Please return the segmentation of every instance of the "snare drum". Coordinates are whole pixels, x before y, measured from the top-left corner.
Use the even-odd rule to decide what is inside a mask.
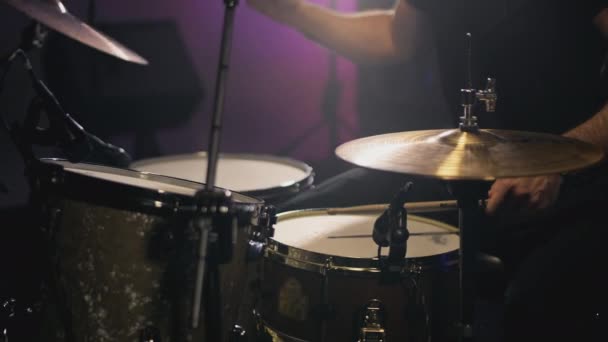
[[[230,154],[224,153],[219,155],[217,167],[217,173],[216,186],[235,191],[262,199],[268,203],[277,204],[285,200],[299,192],[308,189],[314,182],[314,173],[310,166],[302,162],[287,158],[268,155],[242,154]],[[206,182],[208,156],[206,152],[189,154],[147,159],[134,162],[131,166],[132,169],[198,182]]]
[[[381,272],[377,256],[378,249],[371,236],[374,221],[382,212],[378,210],[335,215],[330,214],[330,208],[279,213],[274,237],[269,242],[263,262],[262,288],[257,308],[260,333],[273,341],[330,341],[334,342],[371,341],[436,341],[457,340],[453,326],[458,320],[458,257],[459,239],[456,228],[437,221],[408,215],[408,229],[411,235],[407,243],[406,265],[400,273],[388,274]],[[385,248],[382,255],[389,253]]]
[[[158,175],[89,164],[75,164],[58,160],[43,160],[34,173],[34,195],[44,216],[43,227],[48,238],[51,264],[48,268],[51,273],[48,283],[49,292],[41,339],[45,341],[177,341],[204,340],[209,329],[203,316],[198,329],[190,329],[199,236],[199,230],[192,224],[199,205],[195,193],[202,188],[202,184]],[[263,201],[234,192],[232,198],[235,216],[227,218],[234,221],[232,227],[233,259],[220,266],[218,283],[221,290],[221,298],[211,298],[216,303],[221,303],[222,329],[226,341],[233,324],[241,323],[239,316],[240,305],[247,291],[247,270],[250,263],[247,255],[250,233],[263,211]],[[203,305],[210,299],[204,292]]]

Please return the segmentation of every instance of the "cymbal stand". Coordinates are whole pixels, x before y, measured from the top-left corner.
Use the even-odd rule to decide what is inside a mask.
[[[460,277],[459,281],[460,299],[460,320],[459,324],[461,341],[473,341],[475,337],[473,326],[474,322],[474,306],[476,291],[475,278],[477,274],[477,256],[479,252],[479,230],[483,217],[483,208],[479,203],[485,198],[487,191],[487,182],[468,180],[448,182],[449,190],[457,200],[459,211],[460,246],[459,251]],[[460,119],[460,130],[475,134],[479,129],[474,111],[478,101],[485,103],[485,112],[495,112],[498,97],[495,90],[496,80],[492,78],[487,79],[486,89],[478,90],[473,88],[471,76],[472,44],[472,34],[466,33],[466,56],[467,63],[466,70],[466,86],[461,90],[463,115]]]
[[[487,190],[487,183],[478,181],[454,181],[448,183],[449,190],[454,195],[457,200],[459,213],[459,221],[460,243],[459,253],[460,275],[459,281],[460,301],[460,321],[458,325],[461,341],[473,341],[475,337],[473,328],[474,316],[474,306],[476,291],[475,277],[477,276],[477,257],[479,250],[479,230],[482,222],[483,214],[483,208],[480,204],[480,199],[482,199]]]
[[[224,0],[225,6],[225,12],[221,42],[219,62],[216,80],[215,93],[211,131],[209,144],[206,185],[207,189],[212,189],[215,185],[216,178],[217,164],[219,153],[220,138],[222,127],[222,116],[224,108],[225,90],[227,82],[229,63],[231,52],[235,12],[239,0]]]
[[[209,140],[207,174],[205,189],[198,195],[213,194],[216,181],[217,166],[222,126],[222,117],[224,108],[225,90],[227,81],[235,14],[238,0],[224,0],[225,10],[218,68],[217,72],[211,129]],[[211,255],[208,258],[207,251],[212,251],[217,248],[210,248],[209,244],[214,243],[218,246],[225,246],[226,244],[216,240],[218,226],[213,228],[211,223],[199,225],[200,231],[200,242],[198,250],[198,261],[192,311],[192,328],[197,329],[202,300],[205,275],[209,275],[209,270],[214,270],[214,273],[219,272],[217,265],[207,265],[207,259],[217,264],[217,258]],[[221,336],[222,319],[221,312],[217,312],[213,324],[209,324],[205,327],[216,331],[210,332],[206,336]],[[207,295],[216,299],[220,298],[219,288],[211,285],[212,292]],[[229,234],[219,234],[220,238]],[[205,315],[207,321],[211,315]],[[213,275],[219,278],[219,273]]]

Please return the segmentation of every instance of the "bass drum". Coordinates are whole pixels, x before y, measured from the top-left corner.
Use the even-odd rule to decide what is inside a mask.
[[[458,257],[459,239],[456,228],[437,221],[415,216],[408,216],[408,229],[411,235],[407,243],[406,265],[400,273],[383,273],[377,257],[378,248],[371,238],[373,224],[382,211],[362,211],[350,210],[348,214],[334,214],[333,209],[316,209],[279,213],[274,237],[269,242],[263,262],[263,276],[257,312],[260,337],[265,340],[280,341],[350,342],[355,341],[414,341],[419,342],[457,340],[455,325],[458,320]],[[385,255],[389,252],[385,248],[381,253]]]
[[[314,173],[312,168],[305,163],[288,158],[267,155],[245,154],[235,154],[221,153],[218,159],[216,186],[223,188],[233,190],[247,195],[262,199],[267,203],[277,205],[298,193],[311,187],[314,181]],[[153,173],[198,182],[206,182],[208,157],[206,152],[191,154],[185,154],[165,157],[145,159],[132,163],[131,168],[135,170]]]
[[[204,311],[198,328],[192,329],[193,298],[200,232],[194,223],[200,208],[211,208],[214,202],[194,196],[202,188],[202,184],[152,174],[89,164],[75,164],[64,161],[46,159],[37,165],[33,176],[33,201],[40,213],[49,251],[48,280],[40,341],[96,342],[125,341],[174,341],[207,340],[226,341],[234,324],[246,325],[242,320],[241,305],[248,293],[248,278],[250,237],[260,228],[265,208],[261,200],[234,192],[226,215],[214,217],[214,223],[231,226],[233,258],[219,265],[218,277],[213,278],[213,284],[221,289],[220,299],[207,292],[203,294],[203,308],[222,308],[211,312]],[[218,330],[220,335],[210,339],[209,334]],[[207,323],[218,324],[221,316],[221,330]]]

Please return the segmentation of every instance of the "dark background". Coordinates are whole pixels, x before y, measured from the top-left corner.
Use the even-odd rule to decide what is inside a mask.
[[[417,56],[410,64],[384,67],[358,66],[335,56],[322,47],[309,41],[297,32],[274,23],[248,8],[243,0],[237,12],[229,82],[227,93],[221,151],[293,157],[311,165],[315,171],[317,183],[351,166],[334,158],[334,148],[341,143],[359,137],[386,132],[446,127],[452,122],[443,103],[432,55]],[[94,26],[150,60],[150,67],[128,64],[81,45],[52,32],[44,49],[31,52],[30,56],[38,73],[50,86],[66,109],[89,131],[107,141],[124,148],[136,159],[206,150],[223,12],[223,0],[131,1],[98,1]],[[43,270],[38,256],[40,251],[32,236],[31,214],[26,207],[29,191],[24,174],[24,164],[5,130],[0,130],[0,183],[6,186],[0,197],[0,300],[15,296],[25,303],[37,292],[35,281]],[[9,122],[21,121],[33,93],[23,70],[16,63],[8,75],[0,101],[0,111]],[[0,1],[0,54],[7,53],[17,45],[21,31],[30,19]],[[337,0],[337,7],[344,10],[390,7],[393,1],[366,1]],[[86,20],[88,1],[65,1],[66,7],[79,18]],[[54,156],[54,151],[40,150],[38,156]],[[328,5],[329,1],[316,1]]]
[[[337,58],[335,72],[331,70],[331,53],[292,30],[273,23],[252,10],[244,2],[238,7],[222,140],[222,151],[287,156],[309,163],[316,170],[317,182],[349,166],[335,160],[333,149],[339,144],[357,137],[387,132],[446,126],[446,112],[442,102],[432,56],[420,56],[407,65],[384,67],[359,67],[341,58]],[[30,53],[37,69],[65,107],[87,130],[126,149],[135,159],[206,150],[223,12],[223,1],[184,1],[105,1],[97,3],[94,26],[150,60],[150,66],[146,67],[125,63],[53,33],[49,37],[45,49]],[[5,133],[0,131],[0,180],[10,192],[0,195],[0,206],[23,205],[28,197],[19,156]],[[9,74],[0,102],[0,110],[10,121],[21,120],[32,93],[25,73],[16,64]],[[17,44],[20,31],[30,20],[6,4],[0,4],[0,52],[8,51]],[[362,1],[342,0],[335,5],[344,10],[392,6],[392,1]],[[66,7],[79,18],[87,20],[88,1],[65,1]],[[328,80],[336,79],[338,88],[328,89]]]

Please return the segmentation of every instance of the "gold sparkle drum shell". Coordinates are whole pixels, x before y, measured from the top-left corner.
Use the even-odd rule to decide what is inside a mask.
[[[134,171],[89,164],[74,164],[66,161],[45,159],[35,168],[33,196],[43,217],[42,224],[49,251],[49,275],[41,340],[54,341],[138,342],[145,336],[164,341],[204,340],[209,329],[204,311],[199,328],[190,330],[192,302],[199,236],[192,223],[198,204],[194,194],[204,186],[198,183]],[[250,263],[247,253],[251,231],[255,229],[264,207],[262,200],[237,193],[232,193],[236,215],[228,218],[234,230],[232,259],[219,267],[220,271],[222,330],[225,341],[233,324],[241,324],[241,305],[247,293],[247,269]],[[203,306],[209,298],[204,292]]]

